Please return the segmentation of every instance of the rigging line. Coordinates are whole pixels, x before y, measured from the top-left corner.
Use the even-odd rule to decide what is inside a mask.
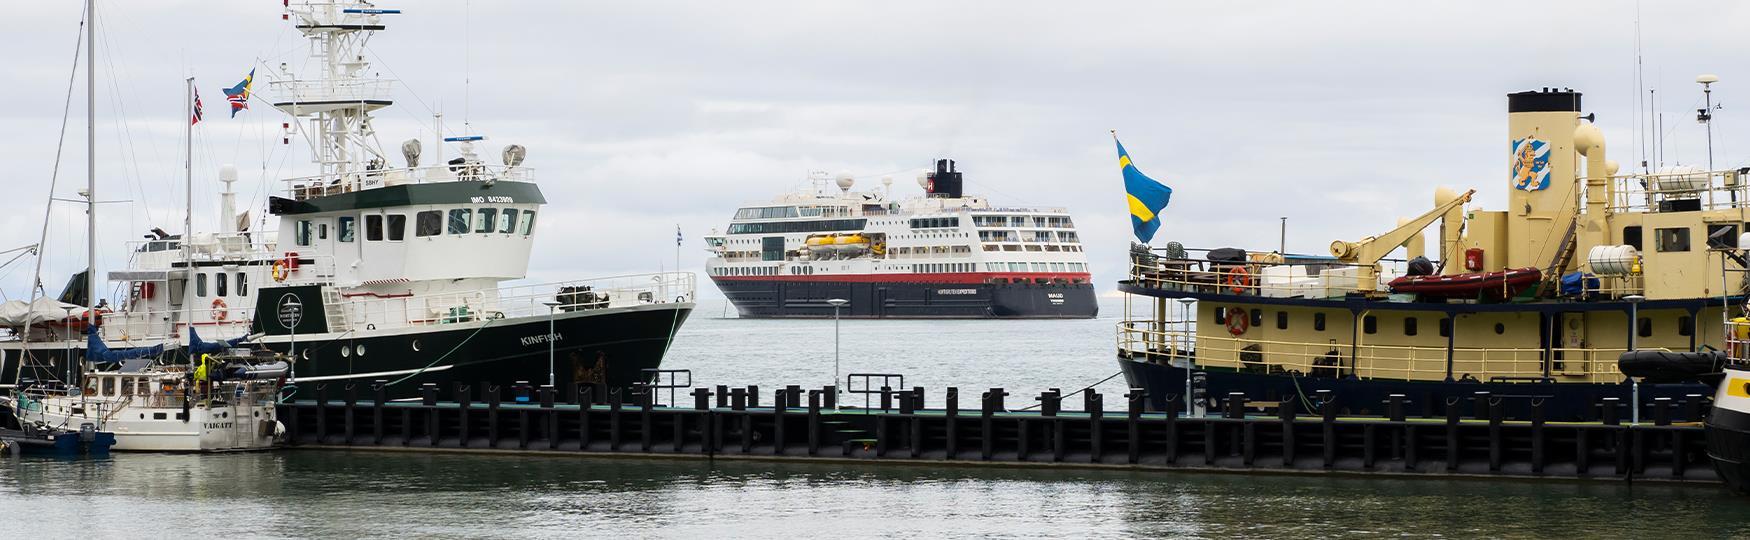
[[[41,286],[42,265],[44,258],[42,246],[46,243],[54,207],[53,200],[58,182],[58,177],[63,154],[72,98],[74,94],[74,86],[80,65],[79,56],[83,50],[84,34],[89,13],[82,10],[82,14],[76,35],[72,66],[69,74],[61,127],[59,132],[56,152],[52,167],[51,180],[48,190],[49,201],[44,207],[44,218],[37,245],[35,262],[29,290],[29,303],[34,303],[40,291],[46,295]],[[21,338],[23,352],[20,356],[18,370],[15,374],[14,381],[16,383],[29,352],[29,332],[23,332]]]
[[[124,97],[130,93],[141,94],[131,86],[132,77],[124,78],[117,73],[117,59],[123,56],[115,52],[109,35],[98,35],[99,41],[105,54],[103,58],[104,66],[109,74],[108,84],[113,92],[111,99],[117,110],[116,125],[120,139],[118,147],[125,148],[125,155],[133,169],[133,181],[143,203],[137,208],[130,205],[130,225],[139,225],[135,212],[143,212],[147,222],[152,222],[151,207],[145,196],[149,193],[144,186],[145,175],[141,172],[139,162],[139,150],[132,135]],[[156,139],[148,128],[146,140],[152,157],[159,160],[163,155],[156,145]],[[123,92],[123,83],[129,84],[127,93]],[[127,64],[123,58],[124,71]],[[123,174],[128,173],[124,167]]]
[[[458,343],[450,350],[436,359],[414,372],[392,382],[385,383],[384,387],[392,386],[399,383],[420,375],[458,350],[474,338],[483,330],[497,321],[503,319],[488,319],[465,339]]]

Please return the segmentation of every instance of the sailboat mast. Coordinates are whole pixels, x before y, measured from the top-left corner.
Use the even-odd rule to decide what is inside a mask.
[[[181,245],[185,261],[185,268],[188,273],[185,283],[190,284],[195,280],[195,270],[192,260],[192,153],[193,101],[194,91],[194,77],[186,78],[183,102],[185,106],[185,174],[185,220]],[[193,312],[193,302],[188,300],[189,292],[187,285],[184,286],[185,323],[189,337],[188,341],[191,346],[194,321]],[[191,354],[190,363],[193,359]]]
[[[95,267],[97,254],[97,210],[95,140],[95,75],[94,62],[96,18],[94,0],[86,0],[86,7],[89,24],[87,29],[86,58],[88,90],[87,95],[88,116],[87,120],[88,148],[88,183],[86,191],[88,223],[87,309],[87,327],[94,331],[97,317],[95,307],[98,294],[98,278]]]

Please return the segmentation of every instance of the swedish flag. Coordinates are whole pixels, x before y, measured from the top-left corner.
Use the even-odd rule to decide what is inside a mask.
[[[1122,145],[1114,136],[1118,151],[1134,232],[1137,238],[1144,243],[1149,242],[1160,226],[1159,213],[1168,205],[1172,192],[1171,188],[1141,173],[1133,163]]]

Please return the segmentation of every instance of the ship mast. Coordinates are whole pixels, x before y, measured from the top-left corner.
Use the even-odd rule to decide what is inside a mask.
[[[270,84],[276,95],[274,106],[289,115],[308,120],[314,136],[309,138],[314,161],[319,165],[323,177],[333,181],[357,170],[360,163],[383,163],[387,160],[376,144],[369,112],[389,106],[393,80],[366,78],[362,74],[369,65],[362,53],[365,45],[375,31],[384,29],[380,15],[401,13],[393,9],[379,9],[365,1],[312,1],[287,7],[296,28],[310,41],[312,58],[320,62],[323,72],[319,78],[274,81]]]
[[[97,257],[97,210],[95,140],[95,98],[94,39],[96,27],[96,17],[94,9],[94,0],[86,0],[88,20],[86,51],[88,112],[87,124],[88,182],[86,193],[88,222],[87,243],[88,266],[87,271],[87,329],[95,332],[97,314],[95,309],[98,292],[98,280],[95,266]],[[72,358],[66,359],[71,364]]]

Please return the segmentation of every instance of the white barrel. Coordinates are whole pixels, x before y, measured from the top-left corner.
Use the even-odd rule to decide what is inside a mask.
[[[1709,188],[1709,174],[1701,168],[1693,166],[1673,166],[1659,169],[1654,177],[1654,189],[1660,192],[1669,193],[1692,192]]]
[[[1638,252],[1633,246],[1625,245],[1602,245],[1592,247],[1589,251],[1587,261],[1593,273],[1601,275],[1628,275],[1638,260]]]

